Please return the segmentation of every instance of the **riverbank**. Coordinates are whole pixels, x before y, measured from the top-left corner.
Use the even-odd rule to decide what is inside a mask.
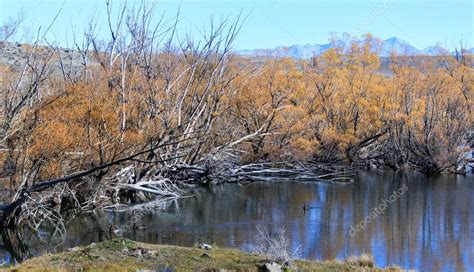
[[[240,271],[260,271],[267,262],[265,256],[247,253],[234,249],[226,249],[215,247],[210,250],[195,248],[164,245],[155,245],[136,242],[125,239],[117,239],[83,247],[72,248],[67,252],[57,254],[48,254],[28,260],[17,266],[5,269],[4,271],[77,271],[81,270],[96,271],[129,271],[148,270],[171,271],[219,271],[223,270]],[[373,267],[373,262],[368,258],[351,258],[345,261],[336,261],[314,262],[299,260],[293,262],[294,270],[311,271],[352,271],[356,270],[373,271],[384,271]],[[392,267],[389,271],[400,271]]]

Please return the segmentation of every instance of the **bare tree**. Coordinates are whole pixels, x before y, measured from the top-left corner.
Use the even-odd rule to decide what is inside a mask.
[[[25,19],[25,15],[22,11],[17,14],[16,18],[11,18],[11,17],[2,22],[1,21],[0,30],[0,41],[3,42],[7,42],[9,38],[13,37],[18,31],[21,24]]]

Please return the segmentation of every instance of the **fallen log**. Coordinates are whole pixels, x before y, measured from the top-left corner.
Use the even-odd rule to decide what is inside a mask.
[[[18,222],[18,217],[21,212],[20,206],[26,201],[27,197],[33,193],[40,192],[46,189],[62,183],[67,183],[72,181],[76,181],[98,171],[132,160],[140,156],[154,151],[160,148],[171,145],[175,145],[183,141],[188,140],[188,138],[179,141],[169,142],[160,144],[153,147],[126,157],[109,162],[92,168],[59,178],[51,180],[39,182],[27,187],[26,180],[19,188],[12,202],[7,204],[1,204],[0,207],[1,214],[0,221],[0,227],[7,228],[14,228]],[[166,161],[164,159],[160,162]],[[169,160],[175,159],[174,157]]]
[[[119,204],[130,204],[151,201],[161,198],[181,198],[185,193],[184,188],[194,184],[208,186],[221,183],[240,183],[260,181],[287,180],[309,182],[353,182],[352,173],[339,167],[311,162],[260,162],[243,164],[239,161],[238,150],[232,148],[242,142],[261,134],[261,129],[254,133],[243,137],[237,140],[213,149],[209,153],[193,163],[187,163],[178,149],[179,156],[171,156],[169,151],[164,159],[141,160],[140,156],[156,152],[159,148],[175,146],[192,138],[189,137],[174,142],[169,139],[165,142],[142,151],[89,169],[56,179],[39,182],[29,186],[26,178],[21,184],[11,203],[0,205],[0,227],[13,228],[18,225],[23,208],[34,212],[26,213],[30,216],[35,216],[37,207],[43,207],[43,211],[38,212],[46,217],[51,205],[61,204],[65,191],[50,192],[47,197],[41,197],[40,203],[32,202],[29,208],[25,203],[28,199],[33,200],[32,196],[61,184],[66,184],[66,192],[75,206],[83,207],[87,206],[89,210],[101,207],[109,207]],[[82,193],[83,200],[79,201],[67,185],[71,182],[84,180],[83,184],[90,187],[84,179],[95,172],[125,163],[132,162],[127,166],[122,168],[114,175],[106,178],[107,181],[92,185],[93,189]],[[60,208],[56,213],[62,212]],[[92,193],[92,197],[87,196]]]

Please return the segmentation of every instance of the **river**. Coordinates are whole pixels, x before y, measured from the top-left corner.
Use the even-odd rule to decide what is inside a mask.
[[[257,226],[261,225],[271,229],[284,228],[292,248],[302,247],[299,253],[301,258],[314,260],[343,259],[351,255],[369,253],[374,256],[376,265],[382,267],[393,265],[427,271],[458,271],[469,270],[474,267],[474,176],[462,176],[446,175],[429,177],[416,173],[396,173],[388,172],[360,172],[353,183],[345,184],[285,182],[279,181],[254,183],[243,186],[228,184],[207,188],[196,189],[190,193],[195,196],[172,202],[162,207],[155,207],[146,213],[131,212],[118,214],[106,213],[76,217],[67,224],[65,238],[47,227],[38,234],[28,233],[20,234],[3,232],[0,247],[0,260],[11,262],[47,252],[59,252],[75,246],[88,244],[109,238],[109,226],[124,229],[132,217],[139,221],[138,225],[145,225],[146,229],[124,231],[124,237],[144,242],[191,246],[201,242],[214,243],[221,247],[234,247],[248,250],[257,235]]]

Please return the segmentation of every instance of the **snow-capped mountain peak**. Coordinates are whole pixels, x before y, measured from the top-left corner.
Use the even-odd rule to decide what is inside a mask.
[[[236,52],[239,54],[245,56],[277,57],[291,57],[297,59],[308,59],[323,53],[329,49],[334,47],[335,44],[346,48],[350,41],[341,40],[337,40],[330,43],[322,44],[312,44],[284,46],[268,49],[243,50]],[[448,50],[440,46],[441,45],[430,46],[422,50],[415,47],[409,43],[397,37],[392,37],[385,40],[380,40],[376,38],[373,38],[376,44],[375,49],[380,57],[387,57],[393,54],[414,56],[417,55],[428,55],[432,56],[436,55],[451,54]],[[473,52],[474,48],[465,50],[465,52]],[[364,41],[356,40],[359,44]]]

